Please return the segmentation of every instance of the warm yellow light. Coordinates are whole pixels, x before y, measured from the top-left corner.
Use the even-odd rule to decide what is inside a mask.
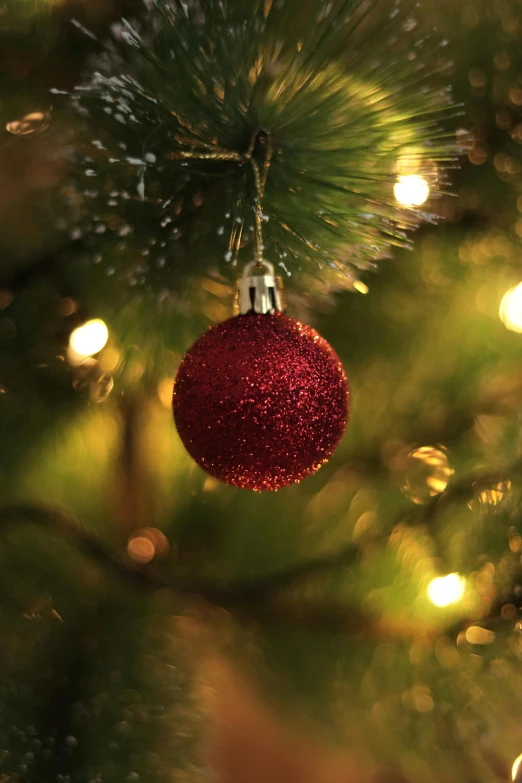
[[[454,474],[454,469],[450,466],[444,447],[437,448],[433,446],[424,446],[414,450],[408,455],[405,465],[405,478],[403,490],[407,497],[415,503],[420,504],[428,503],[435,496],[444,492]]]
[[[109,333],[106,324],[100,319],[92,319],[76,329],[71,333],[69,341],[69,358],[74,363],[81,361],[101,351],[108,341]]]
[[[513,764],[512,769],[512,780],[515,781],[517,777],[517,775],[520,765],[522,761],[522,754],[518,756]]]
[[[500,318],[507,329],[518,333],[522,333],[522,282],[520,284],[506,292],[502,300],[499,311]]]
[[[127,544],[127,551],[130,558],[136,562],[144,564],[149,562],[155,557],[155,545],[150,539],[142,536],[132,538]]]
[[[127,545],[127,552],[130,558],[136,562],[144,564],[149,562],[158,556],[164,556],[168,554],[169,548],[169,543],[163,532],[155,528],[145,528],[132,534]]]
[[[495,633],[489,630],[476,625],[472,625],[465,631],[465,638],[468,643],[475,645],[487,645],[493,643],[495,640]]]
[[[169,409],[172,407],[173,395],[174,379],[168,378],[161,381],[158,386],[158,396],[161,402],[165,407]]]
[[[353,285],[355,290],[364,295],[368,293],[369,289],[367,285],[361,281],[355,281]]]
[[[15,135],[25,135],[46,130],[49,126],[51,118],[51,111],[33,111],[28,113],[20,119],[8,121],[6,124],[6,130]]]
[[[421,175],[400,175],[397,180],[394,187],[394,192],[396,200],[403,206],[420,206],[425,203],[429,196],[430,192],[430,188],[428,183]]]
[[[438,607],[444,607],[459,602],[462,598],[465,592],[466,580],[458,574],[454,573],[446,576],[433,579],[428,586],[428,594],[429,598],[434,605]]]

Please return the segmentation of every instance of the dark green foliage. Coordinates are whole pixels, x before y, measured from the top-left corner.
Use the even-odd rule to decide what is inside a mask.
[[[434,71],[441,70],[441,45],[418,31],[418,21],[392,3],[343,0],[306,4],[285,0],[270,2],[171,2],[152,1],[146,24],[122,24],[97,61],[92,78],[76,90],[73,99],[82,117],[89,121],[91,137],[85,139],[85,155],[76,163],[78,188],[84,196],[82,231],[103,240],[116,242],[126,259],[107,270],[141,291],[178,288],[181,278],[226,260],[236,264],[237,249],[247,244],[244,259],[251,260],[256,199],[254,178],[249,163],[219,159],[224,152],[243,156],[259,130],[270,134],[267,143],[254,145],[253,157],[262,166],[269,143],[273,148],[263,208],[266,257],[292,274],[304,268],[322,284],[353,276],[353,267],[369,267],[393,245],[406,243],[406,231],[416,226],[423,215],[397,206],[392,187],[400,167],[428,177],[434,196],[445,186],[444,170],[452,161],[457,148],[440,122],[450,114],[450,96]],[[185,154],[218,155],[212,160],[186,159]],[[135,235],[130,256],[128,235]]]
[[[175,616],[176,604],[164,596],[154,600],[130,589],[125,595],[120,586],[57,539],[49,546],[35,530],[29,543],[17,531],[4,537],[0,555],[2,596],[9,595],[9,603],[3,607],[0,628],[0,773],[26,783],[40,783],[51,780],[90,781],[179,781],[195,783],[203,775],[201,747],[204,740],[202,706],[196,703],[192,669],[187,647]],[[43,548],[47,549],[46,564],[38,563]]]

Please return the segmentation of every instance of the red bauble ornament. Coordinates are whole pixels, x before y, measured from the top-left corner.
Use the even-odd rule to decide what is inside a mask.
[[[348,416],[348,384],[341,362],[329,344],[312,328],[282,314],[258,314],[254,312],[232,318],[212,328],[195,343],[183,359],[175,381],[173,406],[176,425],[183,443],[194,460],[211,475],[228,484],[257,491],[274,490],[295,483],[316,472],[334,451],[344,432]]]

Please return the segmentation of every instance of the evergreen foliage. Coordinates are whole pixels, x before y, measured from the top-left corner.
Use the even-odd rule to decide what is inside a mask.
[[[24,13],[11,7],[0,32],[3,61],[0,319],[0,776],[25,783],[142,780],[196,780],[204,775],[205,712],[197,697],[197,644],[177,615],[189,614],[216,648],[256,675],[265,695],[287,716],[316,720],[379,781],[505,781],[519,752],[521,527],[520,436],[520,333],[506,329],[498,313],[503,294],[520,282],[522,20],[518,2],[427,0],[392,17],[388,2],[323,4],[294,2],[215,2],[145,8],[135,3],[51,6],[25,0]],[[352,418],[342,446],[328,465],[301,485],[261,497],[217,484],[190,462],[175,433],[168,396],[179,357],[206,327],[232,314],[234,268],[223,257],[244,221],[239,261],[253,258],[257,194],[250,160],[195,160],[179,154],[203,150],[203,143],[243,156],[260,130],[270,130],[274,146],[263,205],[266,255],[287,265],[290,315],[307,314],[340,355],[352,384]],[[399,156],[411,149],[438,200],[429,205],[446,223],[421,227],[413,252],[394,247],[390,261],[370,270],[424,215],[424,209],[399,210],[392,195]],[[104,317],[111,333],[107,346],[81,368],[69,365],[66,348],[72,329],[90,317]],[[451,81],[471,136],[463,170],[450,173],[456,198],[445,195],[444,172],[453,159],[456,120],[440,81]],[[452,572],[467,578],[464,599],[446,608],[433,606],[426,591],[432,579]],[[168,544],[149,563],[137,562],[131,540],[152,535],[162,530]],[[49,125],[18,136],[5,127],[36,109],[45,113],[53,103]],[[107,112],[107,95],[141,120],[122,122]],[[415,45],[435,23],[451,43]],[[77,96],[78,113],[72,119],[67,98],[47,92],[51,87]],[[256,145],[251,154],[262,169],[267,147]],[[111,32],[122,15],[133,22]],[[71,16],[95,37],[68,23]]]

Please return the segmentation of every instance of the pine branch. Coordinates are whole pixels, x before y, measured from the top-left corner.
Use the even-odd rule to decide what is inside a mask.
[[[295,601],[278,601],[276,594],[305,577],[341,566],[344,560],[352,562],[355,552],[355,547],[349,547],[334,555],[305,564],[256,582],[222,585],[214,582],[167,578],[152,569],[137,566],[119,556],[99,541],[98,537],[65,511],[50,507],[30,505],[19,505],[0,508],[0,533],[22,524],[34,524],[59,535],[77,546],[80,551],[92,558],[105,569],[134,589],[155,591],[159,589],[169,589],[175,594],[200,604],[202,600],[212,607],[222,606],[232,611],[236,611],[260,622],[295,623],[336,633],[353,633],[378,627],[376,622],[366,614],[352,607],[330,607],[323,604]]]
[[[78,546],[79,550],[96,560],[103,567],[134,588],[148,590],[167,589],[185,599],[208,603],[211,607],[220,606],[264,622],[290,622],[334,633],[354,633],[391,638],[429,637],[440,632],[440,628],[395,620],[390,623],[352,606],[335,605],[284,596],[288,590],[304,582],[356,562],[362,548],[357,544],[350,544],[335,553],[301,563],[279,572],[257,579],[227,584],[204,580],[188,580],[184,578],[165,576],[157,570],[138,566],[116,554],[102,543],[95,534],[79,523],[74,517],[63,510],[41,506],[21,505],[0,508],[0,532],[22,523],[36,524],[62,536]],[[450,485],[444,493],[424,508],[404,509],[397,517],[396,522],[404,522],[413,527],[424,525],[432,528],[440,514],[453,504],[468,501],[478,490],[506,480],[522,468],[522,458],[518,457],[514,461],[499,468],[473,473]],[[488,613],[489,621],[499,617],[504,603],[512,603],[519,608],[520,599],[503,597]],[[363,542],[372,544],[383,543],[387,538],[389,533],[383,532]],[[453,630],[457,634],[471,621],[463,619]]]
[[[347,0],[303,8],[299,0],[271,4],[216,0],[194,3],[190,14],[183,4],[154,0],[146,25],[135,27],[122,19],[122,29],[93,68],[90,79],[73,90],[71,104],[79,110],[86,132],[73,172],[79,192],[90,197],[80,219],[81,231],[93,233],[93,214],[99,215],[98,228],[124,224],[133,230],[133,242],[147,251],[141,266],[147,283],[166,288],[156,261],[183,246],[188,213],[171,216],[164,211],[174,194],[188,204],[196,188],[203,201],[212,201],[216,181],[222,183],[222,204],[205,212],[205,222],[221,234],[230,225],[229,248],[235,248],[236,222],[228,223],[235,204],[241,204],[243,215],[260,216],[259,200],[250,178],[240,172],[248,139],[266,130],[274,140],[273,165],[263,193],[264,243],[273,260],[286,258],[327,270],[335,257],[337,266],[363,266],[385,256],[391,246],[408,244],[404,231],[432,218],[428,213],[399,207],[393,192],[397,162],[415,152],[416,171],[427,176],[434,194],[445,181],[444,173],[459,152],[445,125],[455,115],[448,92],[430,85],[440,71],[439,42],[404,34],[404,12],[385,14],[376,0]],[[425,66],[412,68],[410,57],[413,45],[420,61],[426,53]],[[338,215],[336,230],[321,217],[334,213]],[[95,193],[85,189],[86,176],[95,178]],[[93,243],[104,243],[109,233],[94,234]],[[217,255],[229,259],[222,243],[216,242]],[[127,269],[124,258],[118,274],[124,279]],[[184,271],[170,269],[164,273],[177,277]],[[437,178],[430,175],[437,162]]]
[[[353,562],[359,553],[359,548],[351,544],[337,553],[300,564],[289,569],[261,579],[222,585],[217,582],[162,578],[157,572],[137,566],[119,556],[101,542],[96,534],[83,525],[72,515],[62,509],[37,505],[13,505],[0,508],[0,534],[20,524],[34,524],[56,534],[77,545],[80,551],[96,560],[101,565],[125,581],[138,587],[158,589],[167,587],[180,594],[200,596],[212,602],[225,599],[239,603],[253,603],[282,592],[303,580]]]
[[[234,590],[253,599],[277,594],[294,587],[305,580],[331,572],[336,569],[355,563],[360,555],[360,548],[354,544],[349,544],[337,552],[298,564],[286,570],[264,577],[237,584]]]
[[[0,533],[5,533],[17,526],[25,524],[33,524],[50,532],[58,535],[78,547],[79,551],[93,559],[108,571],[136,588],[158,588],[157,580],[146,571],[125,562],[101,542],[96,534],[83,525],[72,515],[62,509],[37,505],[13,505],[0,508]]]

